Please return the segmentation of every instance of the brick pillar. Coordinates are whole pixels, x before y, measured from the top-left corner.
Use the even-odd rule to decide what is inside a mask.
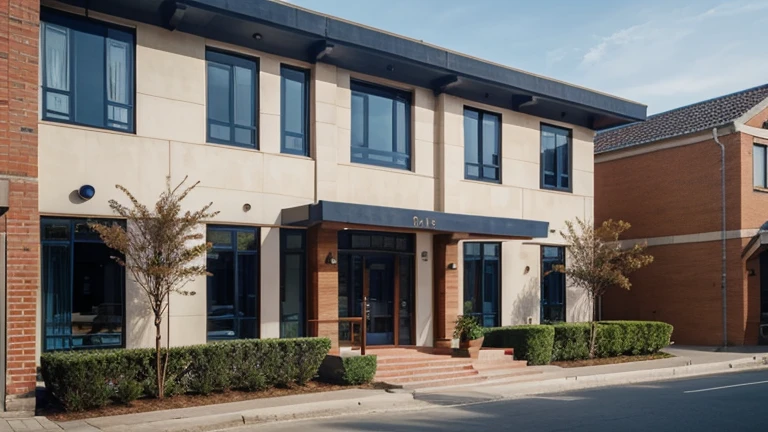
[[[325,262],[329,252],[338,261],[338,232],[334,230],[324,229],[320,227],[316,227],[309,230],[308,237],[309,299],[309,312],[310,319],[325,320],[338,320],[338,264],[330,264]],[[314,327],[310,322],[310,335],[330,338],[332,342],[332,351],[336,352],[339,348],[338,333],[338,323],[318,324],[316,333],[311,332]]]
[[[4,335],[6,363],[6,394],[5,409],[10,410],[28,410],[34,407],[34,398],[19,398],[25,395],[33,395],[36,382],[36,316],[40,266],[37,168],[38,126],[38,63],[39,41],[39,0],[0,0],[0,178],[9,181],[9,210],[0,220],[0,231],[7,232],[6,293],[7,317],[6,335]]]
[[[459,255],[458,248],[458,241],[451,238],[451,235],[436,235],[433,237],[434,275],[434,297],[435,336],[434,347],[437,352],[450,352],[455,320],[457,319],[459,307],[459,289],[458,270],[448,268],[450,264],[458,264]]]

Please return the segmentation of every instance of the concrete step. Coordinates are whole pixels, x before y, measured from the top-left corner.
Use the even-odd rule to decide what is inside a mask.
[[[429,381],[451,381],[462,378],[478,376],[478,372],[472,369],[440,373],[430,373],[409,375],[386,378],[383,382],[390,384],[398,384],[415,383]]]
[[[392,356],[377,356],[377,364],[405,363],[409,362],[428,361],[435,361],[452,360],[456,359],[450,356],[440,355],[418,354],[412,354],[414,355]]]
[[[438,359],[440,360],[430,359],[414,359],[410,358],[397,361],[377,362],[378,370],[387,370],[411,368],[430,367],[455,366],[456,365],[472,365],[470,359],[454,358]]]
[[[403,388],[412,390],[429,388],[444,387],[458,385],[469,385],[478,383],[484,381],[486,378],[480,375],[472,375],[464,377],[447,379],[440,379],[438,378],[420,381],[415,381],[403,384]]]
[[[487,362],[473,362],[473,367],[478,370],[512,369],[513,370],[527,367],[527,361],[513,360],[510,358],[506,360]]]
[[[438,366],[433,366],[431,365],[422,367],[408,368],[392,368],[384,370],[378,369],[374,378],[381,379],[395,377],[416,375],[437,374],[463,371],[470,370],[474,370],[472,364],[456,364],[458,365]]]

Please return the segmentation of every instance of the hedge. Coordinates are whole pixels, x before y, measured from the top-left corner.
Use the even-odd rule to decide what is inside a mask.
[[[345,385],[357,385],[369,383],[373,381],[377,368],[377,357],[373,355],[343,357],[336,355],[328,355],[323,361],[319,370],[319,380],[330,383]]]
[[[257,391],[277,386],[286,386],[294,383],[302,385],[317,375],[318,368],[330,349],[331,343],[327,338],[243,340],[220,342],[204,345],[170,348],[166,384],[166,396],[190,393],[204,394],[229,390]],[[155,378],[155,349],[116,349],[114,350],[46,353],[41,356],[41,369],[47,390],[59,400],[67,411],[78,411],[106,406],[109,402],[129,403],[137,398],[154,396],[156,387]]]
[[[486,329],[484,347],[514,348],[516,358],[527,360],[530,365],[547,364],[551,361],[565,361],[587,359],[589,354],[590,323],[564,323],[553,325],[526,325]],[[655,353],[670,344],[673,327],[667,323],[650,321],[606,321],[598,323],[596,339],[596,356],[601,357],[613,357],[623,355],[645,355]],[[551,341],[547,348],[547,340]]]
[[[550,325],[523,325],[521,326],[511,326],[485,329],[485,338],[483,343],[483,347],[509,348],[514,348],[516,358],[526,360],[529,365],[542,365],[547,364],[551,361],[554,341],[554,328]]]

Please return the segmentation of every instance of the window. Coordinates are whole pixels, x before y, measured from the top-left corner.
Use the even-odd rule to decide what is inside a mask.
[[[252,148],[257,148],[257,132],[256,119],[258,110],[256,101],[258,68],[255,60],[215,51],[208,49],[206,53],[207,67],[207,137],[209,142],[233,145]]]
[[[485,327],[496,327],[500,325],[500,297],[501,285],[500,252],[501,247],[500,243],[464,243],[464,314],[476,317],[479,324]]]
[[[258,296],[259,278],[259,260],[258,253],[260,241],[259,229],[254,228],[209,226],[207,230],[207,241],[213,245],[207,256],[207,271],[212,274],[207,279],[207,336],[209,341],[214,340],[246,338],[259,338]]]
[[[308,122],[309,116],[309,77],[308,71],[281,65],[281,149],[283,153],[309,156],[309,126]]]
[[[41,16],[42,62],[42,119],[129,132],[134,132],[134,32],[128,29],[66,14],[56,13],[45,8]]]
[[[91,348],[124,347],[124,320],[125,314],[124,269],[111,258],[117,253],[102,242],[98,234],[89,227],[88,222],[115,223],[125,223],[105,220],[42,218],[41,223],[42,269],[43,351],[68,350]]]
[[[464,137],[465,159],[465,178],[469,179],[499,182],[500,178],[500,119],[499,115],[468,108],[464,108]]]
[[[542,188],[566,191],[571,191],[572,186],[571,181],[571,162],[570,158],[571,150],[571,131],[566,129],[547,125],[541,125],[541,150]]]
[[[753,147],[753,185],[756,187],[764,188],[768,187],[767,175],[768,175],[767,165],[768,147],[764,145],[754,144]]]
[[[306,230],[280,229],[281,239],[281,257],[280,268],[281,272],[280,293],[280,338],[286,338],[305,337],[306,285]]]
[[[351,85],[352,95],[351,161],[355,162],[409,170],[411,166],[410,155],[410,103],[411,97],[409,93],[354,81]]]
[[[565,297],[566,291],[565,274],[553,270],[554,265],[565,265],[565,247],[560,247],[542,246],[541,277],[541,323],[548,323],[565,322]]]

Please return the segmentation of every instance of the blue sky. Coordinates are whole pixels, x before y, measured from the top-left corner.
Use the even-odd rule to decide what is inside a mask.
[[[768,82],[768,0],[688,0],[646,0],[642,1],[612,0],[289,0],[294,4],[413,38],[516,68],[606,92],[647,104],[651,114]]]

